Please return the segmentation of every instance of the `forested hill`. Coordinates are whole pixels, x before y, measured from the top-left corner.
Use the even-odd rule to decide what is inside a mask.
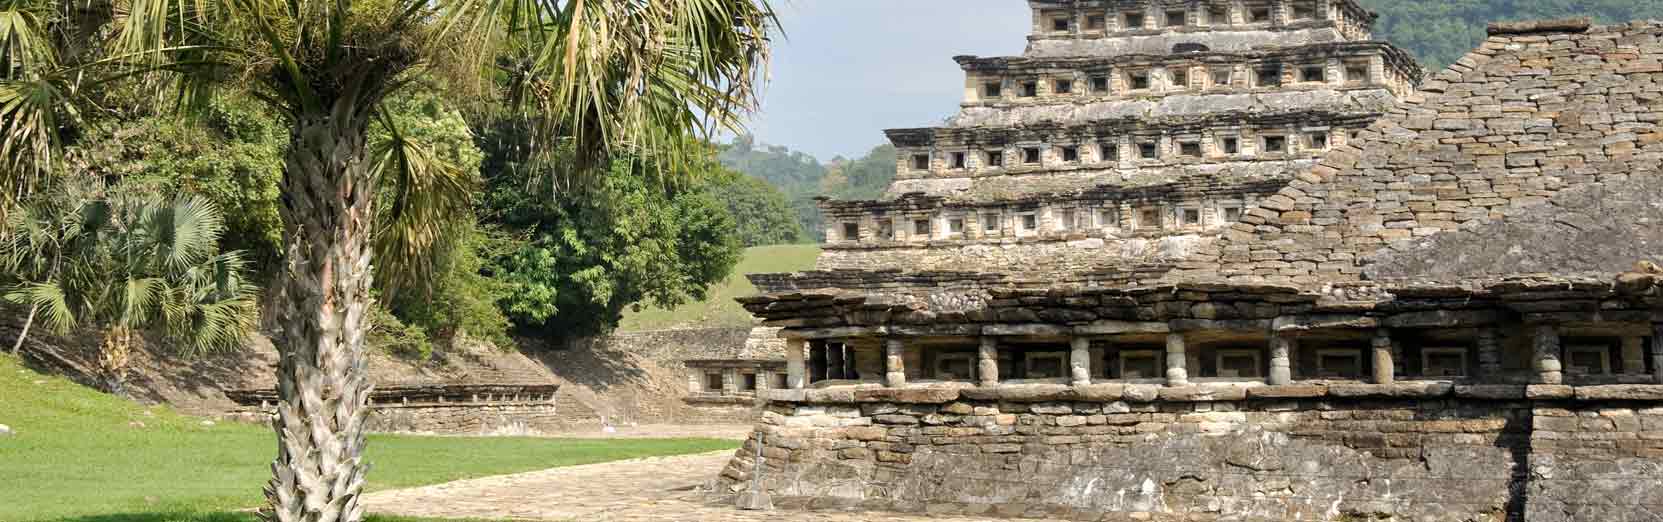
[[[876,147],[866,155],[852,160],[838,156],[823,164],[813,156],[780,146],[772,146],[759,143],[751,136],[739,136],[731,143],[724,146],[718,157],[723,166],[769,183],[778,188],[789,200],[807,240],[819,241],[823,229],[814,198],[821,196],[847,200],[872,199],[877,198],[894,178],[897,158],[894,147],[886,144]]]
[[[1395,43],[1415,54],[1429,71],[1440,70],[1478,45],[1485,37],[1485,25],[1493,21],[1591,16],[1599,23],[1618,23],[1632,20],[1663,18],[1663,0],[1359,0],[1362,4],[1381,15],[1375,27],[1375,37]]]

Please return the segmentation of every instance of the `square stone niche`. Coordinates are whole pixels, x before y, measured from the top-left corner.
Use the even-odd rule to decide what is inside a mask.
[[[1164,377],[1164,365],[1161,360],[1161,352],[1157,350],[1125,350],[1119,352],[1115,375],[1120,379],[1132,380],[1151,379],[1159,379]]]
[[[1573,344],[1565,346],[1565,356],[1564,369],[1569,373],[1577,375],[1608,375],[1613,374],[1609,346],[1597,344]]]
[[[1316,351],[1316,364],[1315,373],[1319,378],[1342,379],[1353,379],[1361,377],[1365,370],[1362,351],[1357,349],[1337,349],[1322,349]]]
[[[1038,343],[1034,344],[1001,345],[998,353],[1000,381],[1014,381],[1053,380],[1069,377],[1069,346],[1062,344]]]
[[[1427,377],[1440,378],[1438,377],[1451,378],[1469,376],[1467,349],[1462,347],[1426,347],[1421,350],[1421,356],[1422,374]]]
[[[970,351],[939,352],[935,357],[931,369],[930,378],[939,380],[954,381],[970,381],[976,379],[975,370],[977,365],[975,352]]]
[[[1261,350],[1249,349],[1219,349],[1215,354],[1217,377],[1224,378],[1258,378],[1263,377],[1262,373],[1263,363]]]

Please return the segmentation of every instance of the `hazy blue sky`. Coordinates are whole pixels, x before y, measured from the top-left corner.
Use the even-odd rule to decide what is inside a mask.
[[[853,158],[886,141],[882,129],[933,126],[955,113],[963,91],[963,72],[951,58],[956,55],[1017,55],[1024,49],[1031,15],[1024,0],[778,0],[786,37],[775,45],[770,82],[764,94],[762,110],[749,125],[760,141],[810,153],[825,161],[838,154]]]

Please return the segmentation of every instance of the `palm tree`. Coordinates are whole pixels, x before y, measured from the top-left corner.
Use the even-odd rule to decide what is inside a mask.
[[[82,194],[39,199],[11,214],[0,234],[0,260],[8,272],[24,276],[4,295],[6,300],[37,310],[48,327],[59,335],[79,326],[96,325],[104,330],[99,359],[110,391],[122,394],[135,331],[149,326],[178,342],[182,352],[195,353],[240,346],[254,325],[257,308],[254,287],[245,279],[246,267],[238,252],[219,253],[218,243],[225,226],[220,211],[208,201],[193,197],[167,201],[155,196],[128,195],[107,199]]]
[[[267,490],[270,520],[320,522],[361,520],[365,402],[369,392],[363,348],[371,293],[378,185],[384,181],[405,184],[393,206],[414,204],[435,185],[406,164],[395,167],[408,174],[380,177],[367,153],[367,129],[379,116],[383,99],[420,77],[435,78],[461,101],[500,100],[510,113],[537,121],[537,146],[571,146],[583,167],[623,147],[653,150],[663,157],[697,153],[690,143],[720,128],[736,128],[739,116],[754,105],[754,90],[768,57],[768,33],[777,20],[764,0],[116,0],[108,58],[76,66],[57,66],[46,46],[19,42],[46,42],[45,16],[23,17],[0,41],[18,52],[0,51],[0,66],[12,71],[0,80],[0,156],[52,149],[52,125],[89,85],[111,78],[137,78],[189,108],[217,89],[235,89],[266,102],[290,122],[281,211],[288,240],[278,293],[276,344],[283,356],[279,367],[278,454]],[[0,14],[63,12],[83,0],[0,0]],[[421,252],[436,234],[418,232],[399,235],[414,243],[387,251]],[[383,257],[382,277],[396,277],[411,256]],[[429,219],[397,219],[389,222],[430,228]],[[575,182],[594,169],[567,169]]]

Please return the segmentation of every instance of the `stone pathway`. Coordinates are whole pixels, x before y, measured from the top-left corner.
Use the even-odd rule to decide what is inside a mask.
[[[586,428],[579,430],[550,433],[542,436],[557,438],[625,438],[629,439],[646,438],[709,438],[735,440],[742,440],[748,437],[754,429],[754,425],[684,425],[651,424],[635,426],[617,426],[612,433],[603,432],[600,427]]]
[[[748,512],[709,503],[700,489],[723,467],[734,453],[730,450],[703,454],[630,460],[468,480],[419,488],[379,492],[367,496],[368,512],[381,514],[447,518],[472,518],[538,521],[656,522],[715,521],[748,522],[782,522],[787,521],[840,522],[873,521],[879,522],[976,521],[984,519],[919,517],[873,513],[780,511]]]

